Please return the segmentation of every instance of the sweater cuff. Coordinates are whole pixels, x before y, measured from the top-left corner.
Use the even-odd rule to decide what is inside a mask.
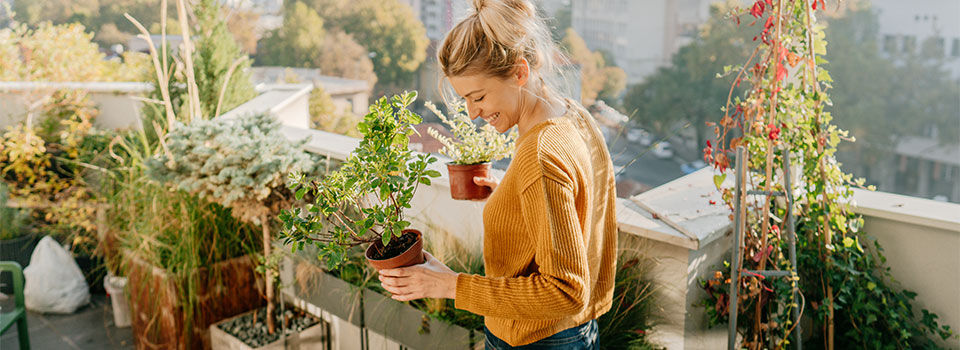
[[[475,293],[475,279],[480,276],[464,273],[460,273],[458,276],[456,285],[455,308],[469,311],[475,307],[478,299]]]

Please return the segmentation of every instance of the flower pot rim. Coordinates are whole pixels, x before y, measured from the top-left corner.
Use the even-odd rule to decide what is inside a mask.
[[[415,243],[396,256],[388,258],[382,259],[372,259],[366,256],[366,251],[364,255],[365,258],[372,261],[376,261],[380,262],[385,261],[399,257],[406,253],[412,249],[416,246],[416,240]],[[417,234],[417,240],[422,241],[422,232],[416,229],[405,229],[400,232],[404,234],[412,232]],[[382,246],[382,242],[378,240],[379,241],[372,242],[368,247],[368,249],[374,245],[378,244]]]
[[[40,234],[34,230],[25,230],[28,232],[12,238],[2,239],[0,239],[0,242],[6,243],[10,243],[22,241],[27,240],[31,238],[36,238]]]
[[[486,161],[477,163],[465,164],[458,163],[455,161],[452,161],[444,163],[449,167],[467,167],[480,166],[487,165],[493,163],[490,161]]]

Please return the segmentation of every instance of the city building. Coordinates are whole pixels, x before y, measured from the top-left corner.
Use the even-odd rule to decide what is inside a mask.
[[[669,64],[671,56],[681,47],[690,42],[697,34],[697,27],[708,19],[710,0],[666,0],[644,1],[614,0],[572,0],[571,19],[572,28],[584,39],[590,49],[608,51],[615,59],[615,64],[626,71],[628,84],[640,83],[644,77],[652,73],[659,67]]]

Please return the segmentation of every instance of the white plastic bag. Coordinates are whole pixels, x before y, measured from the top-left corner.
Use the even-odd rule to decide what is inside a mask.
[[[72,313],[78,308],[88,303],[90,299],[89,288],[81,271],[71,255],[58,243],[47,235],[39,242],[34,251],[29,264],[24,270],[25,281],[24,292],[26,308],[31,310],[46,313]]]

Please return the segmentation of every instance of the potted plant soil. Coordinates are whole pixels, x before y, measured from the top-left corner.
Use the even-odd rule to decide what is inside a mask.
[[[440,153],[449,157],[453,160],[447,163],[449,175],[450,189],[452,198],[458,200],[478,200],[487,198],[491,192],[490,187],[475,185],[473,177],[487,177],[490,169],[490,163],[507,157],[512,153],[517,135],[516,129],[506,135],[499,133],[492,125],[486,124],[479,128],[475,125],[467,115],[463,104],[456,104],[451,108],[452,116],[448,118],[432,103],[426,101],[425,105],[448,126],[456,139],[448,138],[432,128],[428,128],[428,133],[444,145]]]
[[[404,219],[404,209],[408,209],[419,184],[431,184],[430,178],[440,176],[440,172],[427,167],[437,159],[426,154],[416,154],[408,148],[409,136],[416,132],[413,126],[421,122],[422,118],[408,109],[416,97],[416,92],[407,92],[388,99],[384,97],[370,106],[370,112],[357,127],[364,138],[339,169],[319,179],[312,179],[302,173],[291,174],[293,192],[298,200],[308,195],[313,200],[304,207],[281,212],[285,243],[301,250],[306,243],[314,244],[319,249],[318,258],[326,260],[328,268],[334,269],[346,260],[348,249],[363,244],[369,244],[365,254],[367,261],[378,270],[412,265],[424,262],[422,251],[422,232],[410,228],[410,222]]]

